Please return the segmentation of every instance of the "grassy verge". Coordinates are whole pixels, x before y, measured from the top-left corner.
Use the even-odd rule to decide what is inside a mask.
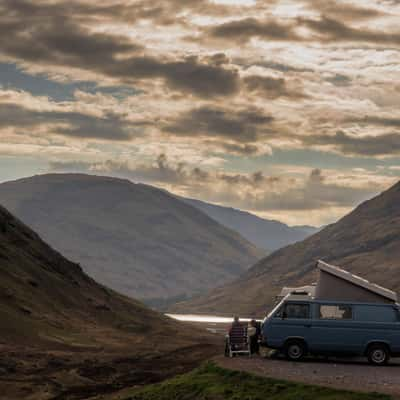
[[[390,400],[391,396],[374,393],[359,393],[332,389],[260,377],[243,372],[233,371],[221,368],[212,363],[208,363],[188,374],[179,376],[159,384],[150,385],[126,394],[119,399],[130,400],[229,400],[334,400]]]

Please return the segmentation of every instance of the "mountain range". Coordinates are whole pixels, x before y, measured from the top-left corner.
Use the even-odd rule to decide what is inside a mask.
[[[0,184],[0,203],[37,232],[49,244],[68,258],[79,264],[95,280],[129,296],[146,300],[150,304],[158,305],[169,299],[176,300],[191,296],[232,280],[261,258],[265,253],[233,231],[220,224],[202,212],[165,191],[146,185],[114,178],[77,174],[49,174]]]
[[[221,224],[239,233],[246,239],[259,248],[270,252],[302,240],[320,230],[321,229],[311,226],[290,226],[278,221],[261,218],[251,213],[229,207],[220,206],[195,199],[189,199],[181,198],[186,202],[202,211]]]
[[[276,251],[258,262],[240,277],[232,283],[213,290],[205,296],[201,296],[175,306],[174,311],[212,313],[235,313],[261,316],[274,303],[274,299],[283,286],[298,286],[316,281],[315,265],[318,259],[340,266],[373,282],[400,292],[400,182],[376,197],[363,203],[337,222],[326,227],[309,238]]]

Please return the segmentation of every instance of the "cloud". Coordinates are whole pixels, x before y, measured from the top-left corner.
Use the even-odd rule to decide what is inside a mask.
[[[243,143],[256,141],[262,131],[265,131],[274,120],[272,116],[265,114],[265,112],[257,108],[251,108],[239,110],[233,110],[228,108],[203,106],[201,107],[192,109],[179,115],[177,118],[165,126],[164,130],[169,133],[179,136],[202,137],[208,137],[230,139],[234,141]]]
[[[181,60],[174,61],[158,60],[153,57],[142,56],[144,57],[134,57],[119,61],[107,66],[102,67],[107,75],[129,79],[143,79],[160,78],[165,80],[169,87],[206,98],[214,96],[227,96],[235,94],[239,88],[239,76],[237,71],[224,68],[220,66],[203,63],[196,57],[188,57]]]
[[[297,41],[302,39],[295,33],[293,25],[287,24],[283,24],[273,20],[262,21],[255,18],[243,18],[212,26],[205,31],[205,36],[210,39],[228,40],[240,43],[245,43],[254,38],[268,39],[278,41]]]
[[[289,22],[283,23],[276,19],[263,20],[252,17],[239,19],[226,22],[206,28],[203,33],[203,41],[215,39],[229,41],[236,44],[245,44],[253,38],[258,38],[267,41],[279,41],[304,43],[341,41],[346,42],[361,42],[377,44],[394,45],[400,45],[400,32],[394,32],[364,28],[354,28],[346,23],[346,18],[341,17],[348,12],[348,16],[355,15],[355,18],[349,18],[350,22],[358,17],[359,19],[370,18],[381,15],[378,11],[349,6],[337,9],[333,13],[334,7],[330,8],[328,14],[322,14],[317,18],[299,17],[295,19],[293,17]],[[304,27],[308,28],[310,32],[304,32]]]
[[[385,16],[385,12],[376,8],[366,7],[361,7],[355,4],[350,3],[346,3],[334,1],[314,0],[307,0],[312,9],[316,9],[323,15],[327,15],[333,18],[337,18],[341,20],[347,20],[351,22],[353,21],[368,20],[373,18],[377,18]]]
[[[194,56],[178,58],[148,55],[142,45],[134,42],[125,36],[96,32],[80,24],[78,18],[68,14],[62,15],[63,8],[61,3],[61,10],[55,11],[57,2],[51,6],[51,14],[42,14],[41,4],[37,5],[31,2],[19,0],[13,1],[8,0],[0,8],[4,15],[0,29],[0,54],[22,61],[47,66],[59,66],[65,69],[69,67],[88,71],[118,80],[127,85],[139,80],[161,79],[169,88],[202,97],[219,96],[230,96],[239,90],[239,79],[237,71],[219,65],[206,63]]]
[[[243,80],[245,87],[249,92],[254,92],[261,95],[266,98],[273,99],[281,97],[285,97],[293,99],[299,99],[307,97],[300,90],[294,89],[289,89],[286,80],[283,78],[274,78],[265,76],[253,75],[249,75],[251,76],[246,76]]]
[[[380,10],[375,8],[361,7],[355,4],[339,2],[335,1],[315,0],[307,0],[312,9],[316,9],[323,15],[327,15],[333,18],[337,18],[341,20],[347,20],[351,21],[362,20],[367,20],[384,16],[386,14]]]
[[[40,6],[36,7],[33,3],[18,0],[14,1],[6,1],[2,6],[4,15],[0,29],[1,53],[27,61],[34,61],[40,63],[50,63],[56,65],[85,66],[94,67],[98,62],[108,63],[113,61],[114,57],[119,54],[135,52],[142,49],[142,45],[134,44],[125,36],[94,32],[80,25],[70,15],[61,15],[57,13],[41,14]],[[13,35],[13,40],[7,40],[7,35]],[[25,13],[20,12],[23,4]]]
[[[222,141],[221,142],[211,141],[209,142],[205,141],[204,144],[205,145],[209,144],[210,148],[214,148],[215,152],[219,152],[218,149],[220,148],[224,154],[228,154],[248,157],[252,156],[267,155],[272,155],[273,152],[271,146],[266,143],[260,143],[260,142],[253,144],[242,143]]]
[[[400,133],[394,133],[382,134],[374,136],[370,135],[366,136],[357,136],[348,134],[342,131],[338,131],[333,135],[315,135],[304,137],[303,140],[305,144],[317,146],[333,146],[338,151],[344,154],[362,156],[394,156],[400,154]]]
[[[40,158],[41,163],[56,159],[81,160],[74,168],[94,173],[119,174],[149,182],[216,202],[267,213],[274,209],[283,209],[279,217],[308,219],[314,206],[326,220],[348,211],[340,208],[363,197],[364,191],[351,190],[362,179],[358,174],[352,182],[334,182],[339,173],[325,170],[310,175],[310,169],[318,166],[341,170],[347,165],[373,169],[377,165],[396,164],[399,153],[398,132],[400,124],[398,117],[399,89],[396,85],[400,56],[396,19],[400,5],[390,1],[352,2],[348,0],[327,1],[317,0],[252,2],[201,0],[110,0],[106,2],[90,0],[0,0],[0,62],[10,63],[0,71],[0,131],[2,152]],[[368,182],[371,187],[378,181],[388,183],[383,175]],[[335,201],[331,204],[321,193],[329,193]],[[283,163],[290,165],[290,172],[285,173]],[[334,215],[328,207],[338,207]],[[1,94],[13,91],[8,97]],[[160,153],[167,155],[154,159]]]
[[[258,210],[315,210],[333,207],[350,207],[367,199],[375,194],[375,188],[360,188],[329,182],[321,169],[313,169],[307,179],[300,185],[294,185],[286,190],[284,193],[278,194],[274,193],[268,194],[263,198],[255,200],[253,207]]]
[[[318,40],[322,42],[335,42],[339,41],[372,43],[376,44],[395,45],[400,45],[400,32],[387,32],[380,30],[373,30],[365,28],[354,28],[348,25],[344,22],[327,16],[323,16],[319,19],[313,19],[299,18],[299,24],[306,26],[314,32],[319,34]],[[316,40],[317,38],[312,39]]]
[[[294,66],[288,63],[283,63],[275,61],[270,60],[266,60],[260,61],[259,58],[250,59],[241,57],[238,57],[234,60],[237,65],[243,66],[244,68],[257,67],[278,71],[284,73],[298,73],[311,72],[315,72],[313,68],[301,67]]]
[[[39,127],[46,127],[48,133],[78,138],[110,140],[129,140],[132,136],[132,129],[133,124],[128,123],[115,114],[109,113],[103,116],[98,117],[78,112],[70,111],[41,111],[29,109],[17,104],[8,103],[1,103],[0,108],[0,129],[9,128],[15,129],[16,133],[25,134],[30,134]]]
[[[364,125],[373,125],[398,128],[400,127],[400,118],[387,117],[373,116],[367,116],[362,119],[354,119],[349,121],[356,122],[357,122]]]
[[[19,18],[32,18],[39,19],[43,21],[47,20],[51,17],[64,18],[75,18],[87,22],[106,22],[119,21],[133,23],[142,20],[156,20],[160,24],[169,22],[166,13],[169,12],[172,1],[166,2],[158,1],[154,1],[150,4],[144,1],[136,1],[132,2],[120,1],[113,1],[106,4],[102,4],[91,1],[79,0],[50,2],[40,0],[36,1],[28,0],[3,0],[2,5],[3,10],[9,11]],[[175,4],[176,8],[179,5]]]
[[[338,87],[344,87],[351,86],[352,80],[351,78],[345,75],[341,74],[334,74],[334,75],[327,78],[326,77],[326,81],[327,81],[334,85]]]
[[[209,176],[208,172],[197,167],[191,167],[182,161],[176,164],[170,164],[165,154],[160,154],[154,162],[150,164],[133,164],[128,161],[123,161],[107,160],[99,162],[63,161],[54,161],[50,163],[51,170],[58,172],[84,172],[108,174],[120,177],[128,178],[134,181],[139,182],[175,185],[186,185],[199,180],[203,181],[208,180]]]
[[[134,181],[162,185],[172,185],[179,190],[183,188],[191,193],[198,189],[206,191],[214,185],[226,185],[230,187],[247,187],[255,189],[265,184],[278,181],[279,178],[265,176],[262,172],[258,171],[249,174],[233,173],[227,173],[223,171],[211,171],[183,162],[171,163],[166,154],[161,153],[154,162],[145,164],[143,163],[133,163],[126,160],[122,161],[108,160],[99,162],[63,161],[53,161],[50,165],[52,170],[56,172],[84,172],[110,174],[114,176],[122,177],[130,179]]]
[[[212,202],[226,204],[243,209],[251,210],[255,212],[324,210],[333,207],[350,207],[374,195],[377,187],[353,187],[347,184],[339,183],[328,179],[320,169],[314,169],[306,176],[302,178],[295,178],[287,176],[274,176],[266,175],[260,171],[249,173],[230,173],[218,170],[206,170],[199,167],[190,165],[185,162],[171,163],[166,154],[160,154],[154,162],[149,164],[137,164],[126,161],[115,161],[109,160],[102,162],[82,164],[81,162],[52,162],[52,169],[57,172],[86,172],[116,176],[130,179],[134,181],[158,185],[184,196],[204,199]]]

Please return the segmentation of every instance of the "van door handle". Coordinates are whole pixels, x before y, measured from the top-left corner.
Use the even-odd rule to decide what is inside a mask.
[[[310,324],[304,324],[304,327],[310,328],[312,325]]]

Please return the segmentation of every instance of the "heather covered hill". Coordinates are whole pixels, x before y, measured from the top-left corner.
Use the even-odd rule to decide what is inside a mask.
[[[244,271],[261,257],[263,253],[236,233],[219,224],[205,214],[164,191],[153,187],[120,179],[76,174],[53,174],[34,177],[0,184],[0,202],[24,222],[38,232],[44,240],[71,260],[79,262],[87,273],[98,281],[122,293],[151,302],[155,299],[190,296],[230,281]]]
[[[299,285],[315,281],[315,263],[319,259],[338,265],[369,280],[394,290],[400,291],[400,182],[378,196],[360,205],[352,212],[334,224],[327,226],[320,232],[303,241],[286,247],[261,260],[233,283],[214,290],[206,296],[196,298],[188,302],[177,305],[176,310],[211,312],[222,312],[263,313],[273,302],[275,296],[283,286]]]
[[[310,226],[290,226],[278,221],[265,219],[244,211],[228,207],[221,206],[194,199],[184,199],[185,202],[199,209],[223,225],[238,232],[239,234],[259,248],[270,252],[302,240],[318,231],[318,228]]]

